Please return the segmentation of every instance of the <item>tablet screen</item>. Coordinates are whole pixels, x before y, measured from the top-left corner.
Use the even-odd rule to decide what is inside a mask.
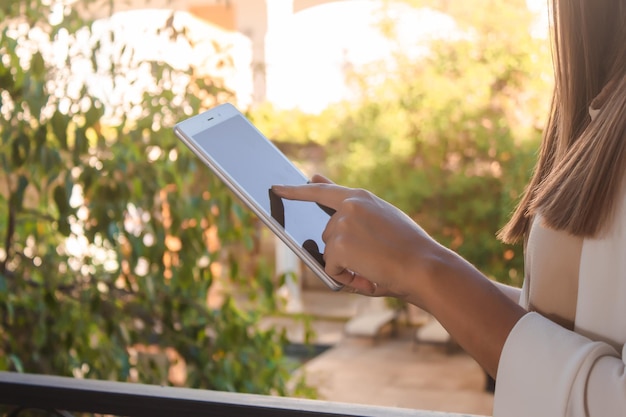
[[[225,175],[231,179],[257,207],[284,227],[288,235],[300,246],[304,248],[323,264],[320,254],[324,252],[324,243],[321,237],[330,216],[315,203],[284,200],[272,194],[271,187],[278,184],[293,185],[305,184],[307,179],[274,145],[263,136],[241,115],[236,115],[193,136],[194,140],[213,160]]]

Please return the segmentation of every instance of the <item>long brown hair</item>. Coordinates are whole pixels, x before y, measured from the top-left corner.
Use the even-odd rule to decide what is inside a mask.
[[[527,233],[533,215],[539,210],[548,226],[581,237],[596,236],[602,232],[615,210],[626,171],[626,0],[553,0],[552,8],[555,72],[555,84],[550,115],[533,176],[518,206],[509,222],[499,233],[499,238],[508,243],[518,242]],[[589,107],[601,109],[591,121]]]

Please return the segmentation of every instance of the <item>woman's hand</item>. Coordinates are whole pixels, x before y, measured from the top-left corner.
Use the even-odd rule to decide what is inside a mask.
[[[526,311],[506,296],[469,262],[439,244],[429,236],[411,219],[397,208],[366,191],[338,186],[317,175],[311,184],[300,186],[274,186],[273,191],[283,198],[316,202],[336,210],[322,236],[326,244],[325,254],[326,272],[337,281],[362,294],[378,296],[395,296],[418,306],[432,313],[463,348],[475,358],[495,378],[502,348],[509,332]]]
[[[434,259],[441,252],[445,250],[425,233],[412,219],[395,207],[365,190],[342,187],[334,184],[322,176],[315,176],[311,184],[299,186],[274,186],[273,191],[280,196],[287,199],[315,202],[337,210],[332,216],[322,236],[326,246],[324,256],[327,274],[351,290],[367,295],[380,296],[393,296],[405,299],[412,298],[417,294],[413,289],[427,272],[430,264],[429,259]]]

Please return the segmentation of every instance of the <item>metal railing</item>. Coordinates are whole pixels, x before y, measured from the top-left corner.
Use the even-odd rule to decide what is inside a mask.
[[[148,417],[169,416],[191,416],[274,417],[335,416],[436,417],[470,417],[465,415],[387,407],[360,405],[323,401],[214,391],[96,380],[87,380],[53,376],[0,372],[0,405],[10,406],[9,414],[18,415],[20,410],[25,409],[50,410],[53,415],[64,416],[67,412],[104,414],[120,416]]]

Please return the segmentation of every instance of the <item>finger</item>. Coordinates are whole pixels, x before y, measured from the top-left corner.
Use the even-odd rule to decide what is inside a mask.
[[[308,181],[307,184],[316,183],[333,184],[333,182],[327,178],[319,174],[315,174],[312,178],[311,181]],[[335,214],[336,210],[326,206],[319,203],[316,203],[320,208],[330,216],[332,216]]]
[[[311,183],[317,183],[334,184],[334,182],[324,176],[319,174],[315,174],[311,179]]]
[[[334,275],[334,279],[338,282],[340,282],[343,286],[342,290],[347,292],[354,293],[358,290],[351,285],[355,279],[356,275],[354,272],[346,269],[343,269],[338,275]]]
[[[342,291],[345,292],[354,294],[358,294],[358,290],[355,288],[348,286],[344,285],[342,288]]]
[[[272,186],[272,190],[281,197],[292,200],[309,201],[318,203],[336,210],[344,200],[349,197],[352,190],[348,188],[333,184],[321,183],[311,183],[304,185],[297,186],[283,185],[276,185]]]
[[[368,280],[354,272],[348,269],[342,269],[339,273],[335,274],[330,273],[327,267],[327,272],[338,282],[344,285],[345,290],[351,292],[357,292],[362,294],[369,295],[373,294],[377,288],[377,286]]]
[[[362,295],[371,296],[380,296],[384,295],[384,292],[380,290],[378,285],[358,275],[354,275],[356,276],[351,280],[350,284],[344,284],[343,290],[347,292],[353,293],[357,293]]]
[[[350,286],[355,289],[360,294],[370,296],[377,296],[379,291],[377,284],[372,282],[361,276],[356,275]]]
[[[374,282],[368,281],[370,285],[369,291],[368,295],[375,296],[381,295],[383,294],[379,294],[379,288],[378,284]]]

